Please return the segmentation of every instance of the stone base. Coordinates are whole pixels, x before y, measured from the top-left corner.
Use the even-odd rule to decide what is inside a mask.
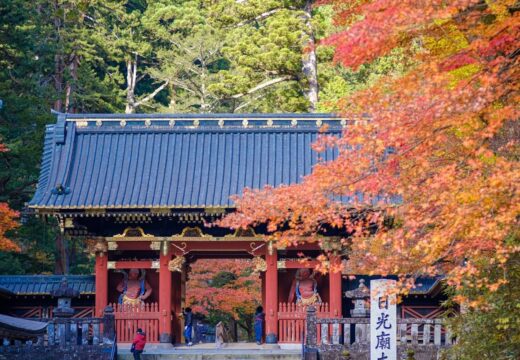
[[[161,333],[159,337],[160,344],[161,343],[170,343],[171,345],[172,340],[171,335],[167,333]]]
[[[63,347],[58,345],[50,346],[38,346],[22,345],[18,346],[0,346],[0,360],[25,360],[30,359],[47,360],[66,359],[89,360],[109,360],[112,348],[112,345],[68,345]]]
[[[277,342],[277,338],[275,334],[271,333],[265,336],[265,343],[268,344],[276,344]]]

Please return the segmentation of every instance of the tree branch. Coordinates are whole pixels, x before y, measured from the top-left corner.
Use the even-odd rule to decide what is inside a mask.
[[[280,11],[286,9],[284,8],[277,8],[270,10],[260,14],[254,18],[243,21],[237,24],[236,27],[241,27],[253,22],[263,20],[276,13]]]
[[[252,88],[246,92],[244,93],[236,94],[231,96],[231,98],[236,99],[237,99],[263,89],[281,82],[292,80],[296,80],[295,76],[289,75],[285,75],[262,83]]]
[[[163,84],[158,87],[157,89],[147,96],[136,102],[135,101],[134,107],[137,107],[148,101],[152,99],[162,90],[169,84],[169,80],[166,80]]]

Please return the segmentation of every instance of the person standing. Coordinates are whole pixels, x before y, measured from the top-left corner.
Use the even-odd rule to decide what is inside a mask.
[[[185,342],[187,346],[193,346],[192,339],[192,338],[193,316],[191,308],[187,307],[183,312],[184,316],[185,324],[184,332]]]
[[[263,324],[265,317],[265,313],[263,312],[263,308],[262,306],[258,306],[255,313],[254,318],[254,325],[255,337],[257,345],[261,345],[262,343],[263,328]]]
[[[132,349],[134,360],[141,360],[141,354],[143,353],[145,345],[146,345],[146,335],[144,331],[140,328],[138,328],[136,335],[132,343]]]

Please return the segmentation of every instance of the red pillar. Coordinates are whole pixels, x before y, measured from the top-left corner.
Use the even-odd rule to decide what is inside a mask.
[[[182,312],[181,295],[181,273],[175,271],[172,275],[173,289],[173,304],[172,304],[174,320],[172,330],[172,335],[177,343],[181,343],[182,333],[182,325],[180,316]]]
[[[95,315],[102,318],[104,309],[108,304],[108,284],[107,253],[100,252],[96,254],[95,275],[95,287],[96,291],[95,300]]]
[[[267,304],[266,303],[266,280],[265,273],[261,271],[260,276],[262,291],[262,296],[261,300],[263,305]]]
[[[266,342],[277,342],[278,336],[278,280],[277,257],[277,253],[276,249],[269,249],[266,255],[266,259],[267,267],[265,277],[265,312],[266,316],[265,325]]]
[[[172,275],[168,268],[168,264],[171,259],[171,254],[168,243],[165,243],[161,251],[159,260],[160,264],[159,273],[159,308],[161,315],[159,325],[160,343],[171,343],[172,327]]]
[[[341,263],[341,257],[334,255],[329,258],[330,263],[329,270],[329,284],[330,298],[329,302],[330,308],[330,312],[332,317],[342,317],[342,282],[341,271],[339,271],[339,267]]]

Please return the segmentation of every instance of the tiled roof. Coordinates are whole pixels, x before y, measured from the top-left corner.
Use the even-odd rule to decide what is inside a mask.
[[[346,121],[329,114],[275,114],[149,115],[59,114],[57,124],[47,127],[38,189],[28,206],[41,209],[158,208],[234,207],[230,195],[241,194],[244,188],[261,188],[266,185],[294,184],[300,181],[320,159],[331,160],[337,155],[333,149],[319,155],[310,148],[318,136],[322,125],[327,124],[329,133],[340,135]]]
[[[52,290],[58,289],[63,278],[66,278],[69,286],[83,294],[95,294],[95,277],[92,275],[30,275],[0,275],[0,287],[7,290],[16,295],[49,295]]]
[[[415,295],[428,295],[437,290],[437,287],[440,286],[442,279],[441,277],[418,277],[415,282],[415,288],[411,289],[410,294]],[[363,279],[367,287],[370,287],[370,280],[375,279],[379,279],[382,277],[376,275],[372,276],[364,275],[356,275],[354,279],[348,280],[348,285],[346,290],[354,290],[358,288],[360,280]],[[397,279],[397,276],[389,276],[386,278]]]
[[[47,326],[47,322],[36,321],[32,320],[24,319],[0,314],[0,328],[11,330],[20,331],[30,334],[43,334],[45,331]]]

